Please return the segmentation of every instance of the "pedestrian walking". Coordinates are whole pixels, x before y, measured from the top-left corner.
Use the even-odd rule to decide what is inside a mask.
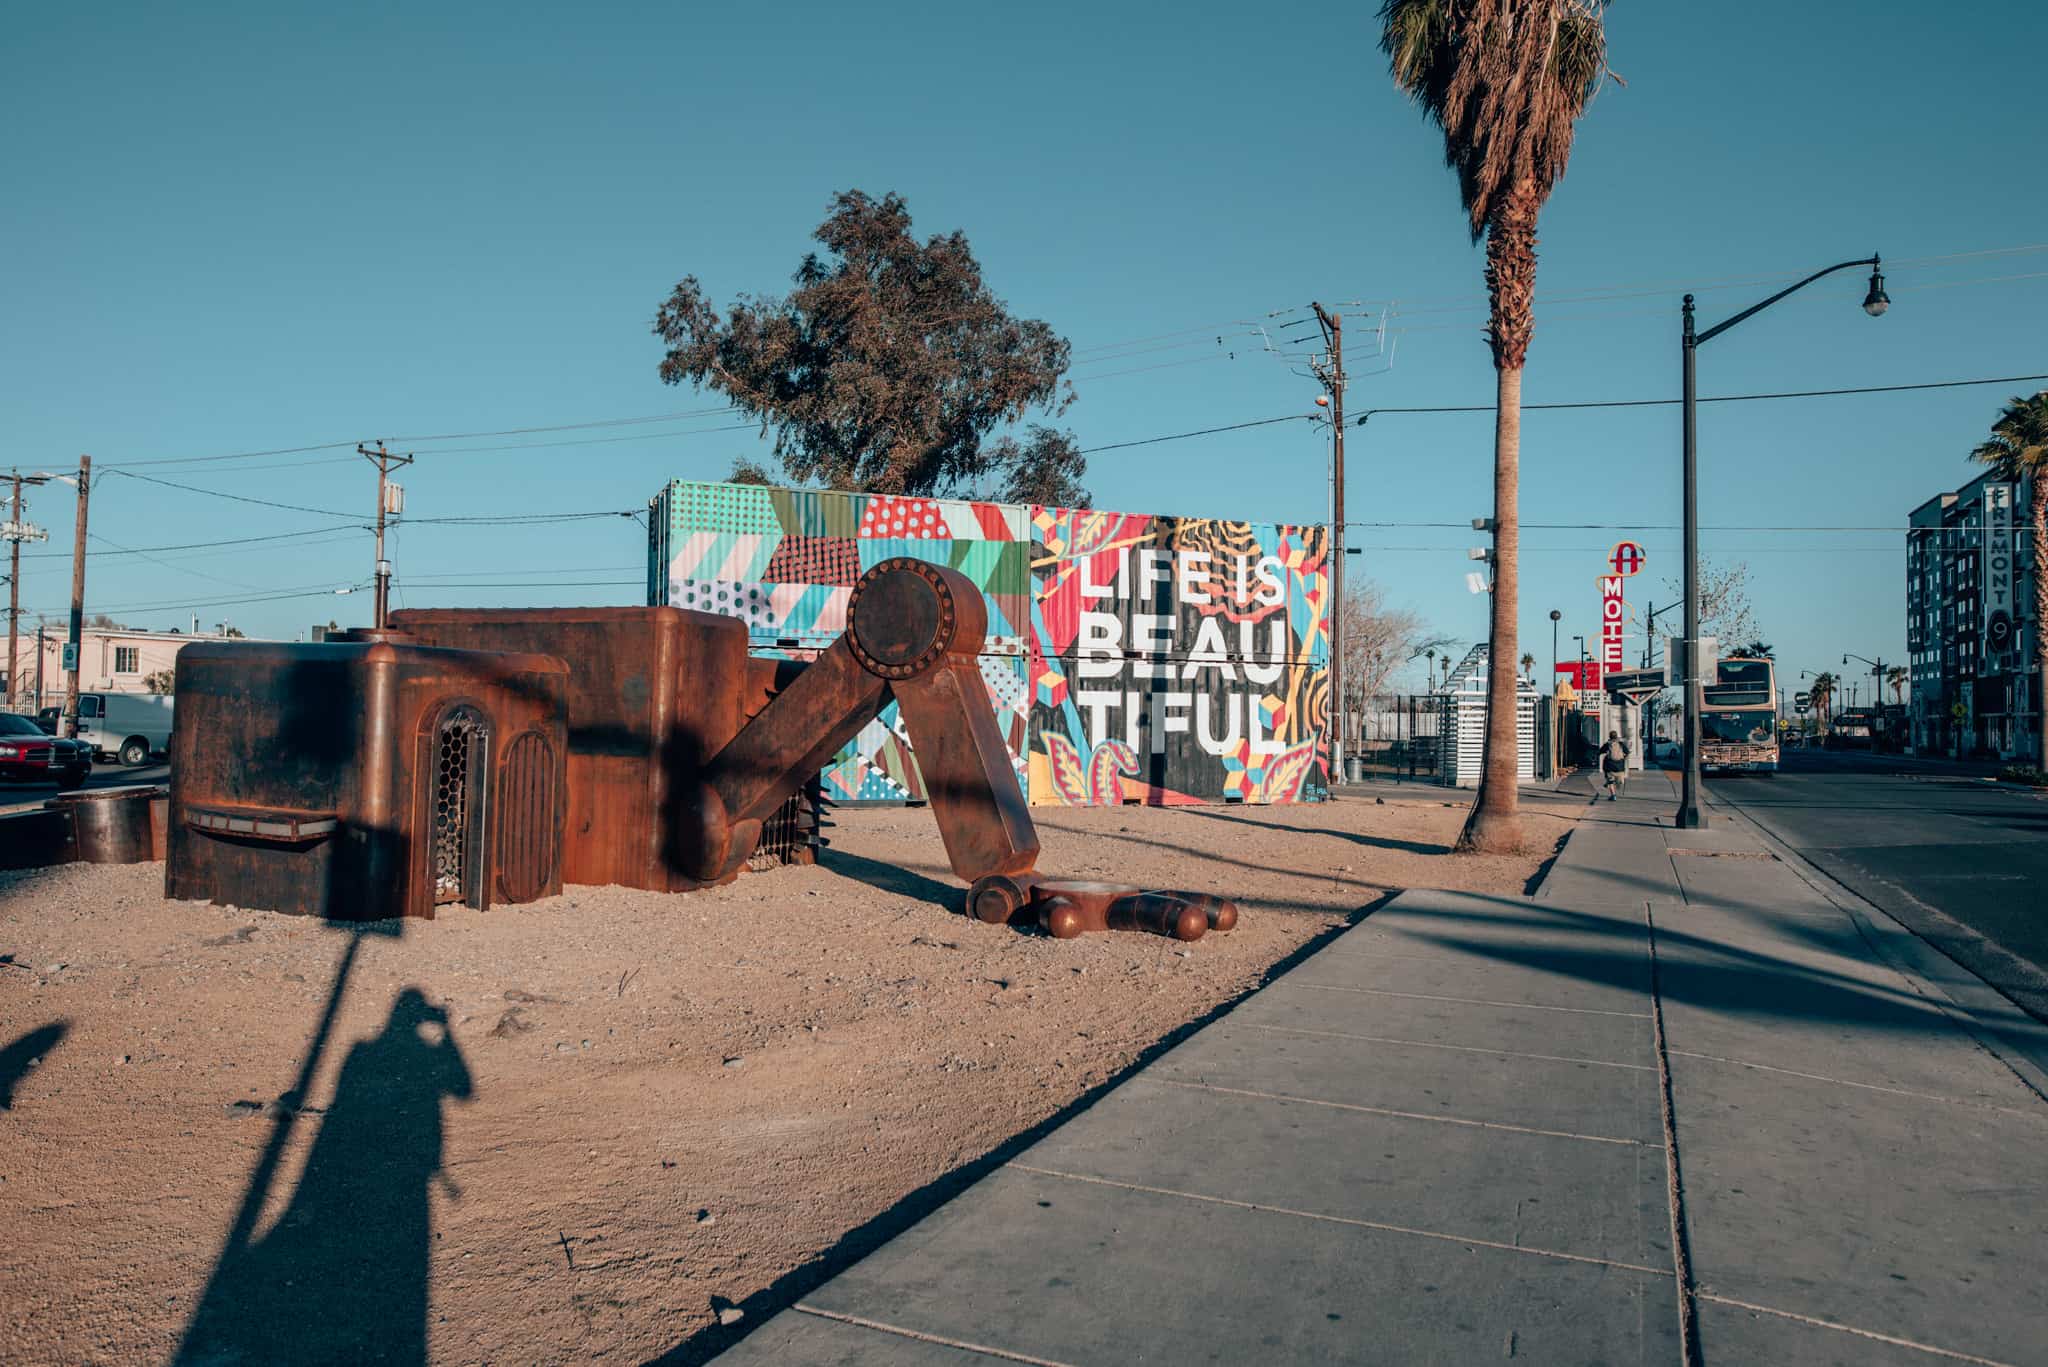
[[[1631,748],[1619,737],[1618,731],[1610,730],[1607,738],[1600,751],[1600,764],[1603,776],[1603,785],[1611,801],[1615,801],[1625,781],[1626,767]]]

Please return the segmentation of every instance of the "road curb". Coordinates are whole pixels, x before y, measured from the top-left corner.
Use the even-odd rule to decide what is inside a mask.
[[[1733,803],[1710,799],[1710,806],[1740,824],[1817,893],[1848,916],[1874,954],[2016,1076],[2043,1102],[2048,1104],[2048,1030],[2007,995],[1908,926],[1850,888]]]

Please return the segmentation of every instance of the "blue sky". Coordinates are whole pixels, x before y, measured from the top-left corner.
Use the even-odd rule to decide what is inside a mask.
[[[374,476],[346,449],[187,464],[156,462],[388,437],[420,457],[403,478],[414,518],[640,509],[668,477],[718,478],[757,441],[716,415],[618,428],[430,441],[418,438],[717,409],[717,398],[659,384],[649,318],[678,277],[695,273],[715,298],[783,289],[835,189],[902,192],[923,232],[964,229],[999,295],[1072,339],[1078,401],[1064,419],[1087,447],[1308,411],[1317,389],[1261,347],[1312,298],[1343,307],[1354,357],[1351,409],[1490,403],[1480,251],[1469,243],[1437,135],[1389,86],[1367,5],[1235,6],[307,6],[43,6],[16,16],[0,67],[0,243],[11,266],[0,289],[0,467],[128,466],[95,485],[88,606],[142,626],[229,620],[257,635],[367,617],[369,596],[324,593],[369,577],[362,533],[136,556],[107,553],[335,526],[341,520],[164,487],[136,475],[362,518]],[[1602,92],[1542,224],[1538,327],[1524,390],[1528,403],[1676,395],[1678,296],[1693,287],[1709,323],[1815,267],[1877,250],[1888,258],[1892,312],[1869,320],[1855,272],[1816,286],[1700,351],[1703,395],[2047,373],[2048,209],[2037,77],[2048,17],[2036,4],[1622,4],[1609,14],[1611,62],[1628,83]],[[1911,506],[1970,477],[1964,458],[2012,386],[1706,407],[1702,411],[1703,523],[1900,529]],[[1637,530],[1652,559],[1632,598],[1662,597],[1678,566],[1678,419],[1657,409],[1530,414],[1525,422],[1523,643],[1548,665],[1548,609],[1563,610],[1563,654],[1598,617],[1594,574],[1618,531],[1536,527],[1587,522]],[[1714,530],[1706,549],[1749,563],[1758,619],[1789,672],[1904,651],[1902,534]],[[639,602],[645,537],[631,519],[529,525],[414,524],[393,542],[403,603]],[[1327,432],[1303,421],[1098,454],[1088,477],[1101,506],[1305,522],[1327,517]],[[1461,524],[1490,510],[1490,417],[1384,414],[1351,436],[1349,514],[1354,523]],[[1484,632],[1484,603],[1464,588],[1469,530],[1356,526],[1351,564],[1461,641]],[[70,494],[55,485],[32,500],[52,538],[23,561],[24,604],[60,616],[68,593]],[[1361,344],[1384,317],[1392,363]]]

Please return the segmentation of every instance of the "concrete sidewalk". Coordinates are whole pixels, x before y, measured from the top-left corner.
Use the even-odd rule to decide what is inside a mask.
[[[1669,780],[1653,773],[1587,811],[1537,898],[1405,893],[909,1230],[765,1324],[720,1361],[785,1364],[1534,1362],[2048,1363],[2048,1107],[2039,1091],[2048,1035],[1916,940],[1778,858],[1761,836],[1725,814],[1709,832],[1674,832]]]

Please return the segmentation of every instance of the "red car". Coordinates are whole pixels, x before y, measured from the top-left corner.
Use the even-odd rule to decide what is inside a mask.
[[[0,714],[0,780],[56,784],[61,788],[76,788],[90,775],[92,757],[88,746],[75,740],[57,738],[43,732],[32,719],[15,714]]]

